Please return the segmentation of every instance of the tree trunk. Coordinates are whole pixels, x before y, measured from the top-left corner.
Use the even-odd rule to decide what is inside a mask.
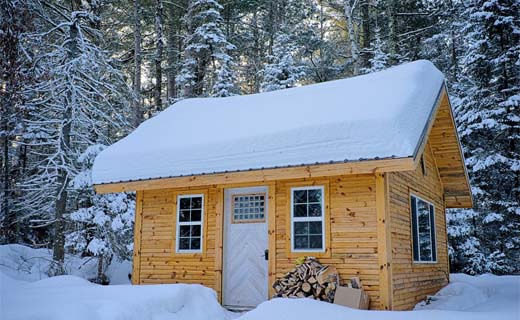
[[[255,54],[253,58],[254,60],[254,80],[253,87],[251,93],[256,93],[260,92],[261,78],[259,75],[260,67],[262,64],[262,57],[264,56],[262,53],[260,41],[260,34],[258,24],[258,15],[256,9],[253,14],[253,18],[252,23],[254,26],[253,30],[254,42],[255,42],[254,49]]]
[[[344,12],[346,20],[348,34],[349,38],[350,46],[351,56],[353,63],[353,75],[359,75],[359,67],[360,63],[359,58],[359,51],[358,46],[356,40],[357,40],[356,33],[354,28],[353,13],[356,8],[351,6],[350,0],[344,0]]]
[[[141,45],[142,41],[141,30],[141,12],[139,0],[134,0],[134,74],[133,89],[135,97],[133,109],[133,123],[136,128],[143,120],[143,112],[141,106],[141,76],[142,62]]]
[[[67,190],[70,178],[66,169],[67,163],[62,163],[58,169],[57,190],[57,197],[55,207],[54,227],[53,250],[53,264],[50,271],[51,275],[60,275],[65,273],[64,266],[65,248],[64,250],[65,240],[65,222],[64,217],[67,207],[68,194]],[[65,154],[61,157],[64,162],[68,161],[68,154],[70,151],[70,142],[72,115],[72,108],[76,98],[69,91],[63,116],[62,123],[60,144],[60,148]],[[78,46],[77,47],[78,30],[76,24],[80,22],[76,18],[72,23],[70,27],[69,44],[69,59],[72,60],[77,56]]]
[[[398,58],[399,52],[398,45],[397,32],[396,9],[396,0],[388,0],[387,5],[388,24],[389,40],[390,64],[393,65],[398,63]]]
[[[170,18],[167,24],[167,66],[166,70],[167,76],[167,93],[168,103],[170,103],[178,97],[176,77],[178,72],[179,56],[180,39],[182,32],[181,28],[182,28],[181,18],[179,13],[179,9],[173,6],[169,6],[168,15]]]
[[[176,66],[177,62],[176,57],[177,59],[176,50],[176,44],[175,37],[178,35],[172,31],[169,32],[167,47],[167,59],[168,63],[167,74],[167,93],[168,103],[173,100],[177,97],[176,82],[176,78],[177,70]]]
[[[360,65],[365,68],[370,68],[370,54],[369,50],[371,45],[371,32],[370,23],[371,19],[370,14],[370,0],[364,0],[361,5],[362,23],[362,31],[363,35],[362,40],[362,50],[361,57],[362,61],[361,61]]]
[[[9,129],[8,120],[9,116],[8,112],[9,104],[7,97],[3,97],[2,102],[2,131],[4,132],[3,143],[3,155],[2,159],[3,171],[3,193],[2,214],[5,220],[4,225],[5,229],[3,233],[7,241],[10,241],[10,230],[11,220],[9,206],[10,206],[9,201],[10,195],[9,188],[9,146],[10,142],[9,135]],[[7,88],[5,88],[5,95],[7,95]]]
[[[156,82],[154,92],[155,107],[156,111],[162,111],[162,99],[161,95],[162,87],[162,67],[161,65],[163,53],[163,4],[162,0],[156,0],[156,9],[155,24],[156,42],[155,65],[155,70]]]

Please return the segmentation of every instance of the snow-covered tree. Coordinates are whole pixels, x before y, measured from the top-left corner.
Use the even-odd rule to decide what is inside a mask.
[[[185,42],[184,58],[181,71],[177,78],[177,80],[184,89],[184,97],[191,97],[209,95],[212,87],[210,80],[217,78],[217,73],[225,68],[229,73],[232,59],[227,52],[235,49],[235,45],[230,44],[221,28],[222,19],[220,13],[223,8],[216,0],[189,0],[188,10],[184,18],[188,28],[188,32]],[[229,76],[222,74],[225,78],[229,80]]]
[[[232,69],[232,62],[229,56],[227,54],[219,60],[221,60],[218,67],[217,73],[217,77],[213,86],[212,91],[212,97],[225,97],[229,96],[236,95],[236,90],[234,73]]]
[[[15,182],[20,179],[22,159],[25,151],[18,142],[24,130],[23,123],[24,110],[23,105],[24,100],[23,89],[31,82],[30,61],[22,50],[23,34],[30,31],[33,27],[33,21],[28,1],[24,0],[0,1],[0,117],[0,166],[1,170],[0,177],[0,243],[8,243],[23,240],[23,236],[20,223],[14,205],[17,195]]]
[[[302,79],[305,75],[305,67],[302,65],[296,62],[293,56],[297,49],[291,37],[285,33],[281,32],[276,36],[273,47],[273,53],[270,58],[271,62],[264,67],[264,78],[260,88],[264,92],[294,87],[300,79]]]
[[[520,107],[520,3],[514,0],[506,1],[498,0],[484,1],[467,1],[465,14],[469,19],[462,29],[467,50],[461,60],[461,82],[455,87],[461,96],[456,109],[461,138],[466,150],[466,162],[473,187],[475,206],[473,210],[467,210],[451,217],[451,224],[467,230],[461,234],[458,244],[460,250],[455,250],[456,259],[463,265],[463,270],[472,273],[492,272],[503,273],[520,270],[517,262],[520,256]]]
[[[69,185],[77,194],[76,203],[79,208],[69,213],[73,231],[67,232],[65,245],[75,253],[93,255],[98,259],[98,270],[96,279],[91,279],[97,283],[107,283],[111,280],[106,278],[106,269],[114,257],[120,260],[130,259],[133,248],[133,227],[135,208],[135,202],[134,195],[125,193],[103,194],[95,194],[92,184],[91,175],[91,169],[95,158],[106,146],[97,144],[88,147],[77,159],[77,163],[81,168]]]
[[[43,8],[41,13],[56,19],[48,31],[31,35],[26,42],[33,45],[31,53],[34,57],[34,70],[38,78],[35,84],[26,90],[31,99],[27,104],[28,114],[25,124],[27,128],[24,137],[24,143],[30,150],[30,159],[32,171],[20,185],[24,192],[23,201],[19,204],[25,218],[31,221],[34,227],[46,227],[52,225],[54,262],[51,274],[63,274],[65,235],[69,221],[69,212],[78,205],[75,202],[77,193],[71,188],[70,183],[81,171],[77,159],[88,147],[97,143],[107,143],[119,133],[124,133],[128,127],[125,119],[128,114],[127,87],[122,75],[107,54],[95,44],[96,37],[100,36],[99,30],[91,27],[96,24],[98,18],[89,12],[79,11],[57,15],[47,14]]]
[[[384,43],[380,37],[380,31],[376,29],[375,35],[375,39],[371,45],[370,49],[372,56],[369,60],[370,67],[361,69],[360,73],[368,73],[375,72],[383,70],[387,68],[389,63],[389,54],[385,50]]]

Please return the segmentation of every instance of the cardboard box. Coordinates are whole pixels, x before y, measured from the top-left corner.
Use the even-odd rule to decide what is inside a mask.
[[[365,310],[369,309],[370,300],[368,295],[363,289],[359,289],[351,288],[343,286],[338,286],[335,291],[334,304],[346,306],[352,308]]]

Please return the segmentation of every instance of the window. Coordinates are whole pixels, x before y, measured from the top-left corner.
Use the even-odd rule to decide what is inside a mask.
[[[233,196],[233,210],[232,223],[240,223],[265,222],[265,193],[260,193],[258,194],[241,194]]]
[[[421,199],[417,196],[411,195],[412,226],[413,236],[413,258],[415,262],[436,262],[436,249],[435,226],[434,218],[435,212],[433,204]]]
[[[179,195],[177,203],[177,225],[176,248],[176,252],[185,253],[194,252],[192,253],[202,252],[202,243],[204,204],[203,195]]]
[[[323,252],[325,243],[324,208],[324,189],[321,185],[320,187],[307,187],[291,188],[291,246],[292,251],[315,252]]]

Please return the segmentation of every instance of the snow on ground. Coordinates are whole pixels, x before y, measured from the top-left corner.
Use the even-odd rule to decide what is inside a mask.
[[[227,311],[219,305],[214,290],[198,285],[175,285],[133,286],[129,285],[128,274],[131,270],[131,262],[127,261],[123,262],[113,261],[107,271],[112,285],[104,286],[91,283],[85,279],[95,277],[97,267],[95,259],[77,257],[72,255],[66,256],[66,269],[71,275],[48,278],[46,273],[53,254],[47,249],[35,249],[22,245],[13,244],[0,246],[0,320],[71,320],[109,320],[134,320],[200,320],[222,320],[235,318],[239,315]]]
[[[108,271],[113,283],[127,284],[103,286],[90,283],[84,279],[95,275],[95,261],[71,256],[67,257],[68,271],[77,276],[64,276],[48,278],[45,272],[51,256],[47,249],[33,249],[19,245],[0,246],[0,320],[59,320],[63,319],[92,320],[134,320],[222,320],[238,318],[244,320],[284,319],[289,320],[343,319],[354,320],[488,320],[520,320],[520,276],[501,276],[485,275],[474,277],[461,274],[451,275],[451,283],[429,299],[429,303],[419,303],[413,311],[396,312],[392,311],[363,311],[309,299],[274,299],[262,304],[254,310],[242,315],[229,312],[220,306],[213,290],[199,285],[158,285],[136,286],[127,285],[130,267],[129,263],[113,263]]]
[[[15,244],[0,245],[0,272],[16,280],[31,281],[41,280],[48,277],[46,272],[52,259],[52,252],[48,249],[43,248],[39,249],[34,249],[23,245]],[[65,269],[68,274],[87,279],[94,278],[97,272],[97,260],[90,257],[83,258],[72,255],[67,255],[65,261]],[[131,271],[132,266],[130,261],[119,261],[114,258],[106,272],[112,284],[130,284],[128,275]]]
[[[244,315],[240,320],[253,320],[276,319],[282,316],[284,320],[346,319],[351,320],[495,320],[520,320],[520,276],[500,276],[486,275],[475,277],[455,273],[451,277],[451,283],[432,297],[429,304],[421,303],[417,305],[414,311],[371,311],[357,310],[308,299],[276,299],[263,303],[254,310]]]
[[[230,313],[221,307],[217,301],[215,292],[211,289],[198,285],[153,285],[145,286],[117,285],[101,286],[75,276],[61,276],[49,278],[34,282],[27,282],[15,280],[0,273],[0,320],[30,320],[34,319],[43,320],[119,320],[211,320],[223,320],[229,318]]]

